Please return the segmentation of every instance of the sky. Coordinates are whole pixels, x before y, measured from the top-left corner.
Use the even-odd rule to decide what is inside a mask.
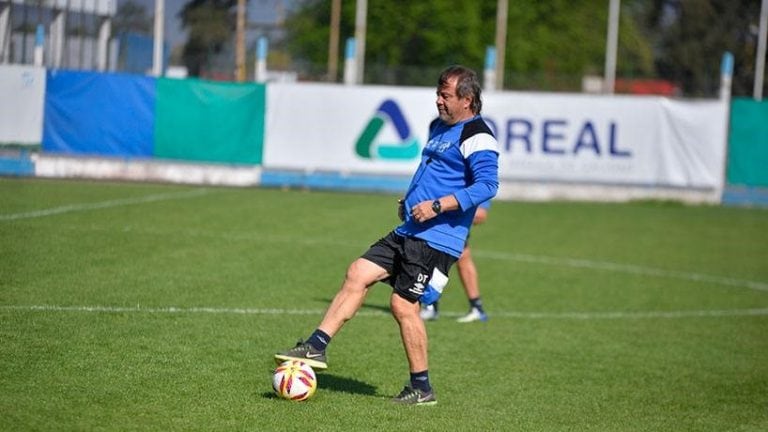
[[[295,0],[249,0],[247,4],[248,18],[248,22],[257,23],[273,23],[278,19],[281,8],[284,11],[290,4],[295,3]],[[178,14],[183,7],[189,0],[165,0],[165,38],[172,47],[184,42],[186,38],[184,31],[182,30]],[[148,16],[154,16],[155,4],[155,0],[133,0],[134,2],[143,6],[146,8]],[[117,0],[119,8],[119,3],[127,0]]]

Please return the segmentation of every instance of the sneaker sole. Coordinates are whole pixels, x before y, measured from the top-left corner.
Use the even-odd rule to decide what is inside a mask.
[[[433,401],[424,402],[410,403],[411,404],[407,403],[393,401],[394,405],[407,406],[433,406],[437,404],[437,400],[433,400]]]
[[[460,323],[482,322],[486,322],[488,321],[488,317],[487,316],[483,318],[482,318],[462,319],[464,318],[457,319],[457,322]]]
[[[276,364],[279,364],[285,361],[291,360],[295,360],[303,362],[315,369],[323,370],[327,369],[327,363],[318,361],[316,360],[299,357],[292,357],[290,356],[278,354],[274,356]]]

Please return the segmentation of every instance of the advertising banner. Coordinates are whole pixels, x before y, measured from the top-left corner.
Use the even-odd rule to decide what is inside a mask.
[[[429,122],[437,115],[434,107],[435,93],[432,89],[377,86],[350,87],[326,84],[270,84],[267,91],[266,136],[263,165],[275,169],[377,173],[409,175],[414,170],[427,137]]]
[[[46,72],[44,68],[24,65],[1,65],[0,70],[0,121],[0,144],[12,144],[37,145],[41,143]]]
[[[729,139],[729,149],[727,178],[729,184],[768,187],[768,101],[757,101],[747,98],[735,98],[732,103],[731,122],[731,127]]]
[[[155,78],[121,74],[110,74],[75,71],[59,71],[49,70],[47,78],[47,88],[45,102],[45,117],[42,147],[44,152],[73,155],[126,157],[151,157],[153,153],[153,138],[156,84]]]
[[[500,92],[484,94],[483,116],[495,132],[499,142],[501,180],[546,181],[619,185],[701,188],[721,188],[723,183],[726,140],[727,104],[717,101],[676,101],[660,97],[604,96]],[[315,84],[271,84],[268,89],[266,136],[264,166],[269,169],[286,169],[410,175],[418,161],[419,153],[427,138],[429,122],[437,116],[435,89]]]
[[[264,131],[265,84],[249,83],[223,83],[192,79],[185,80],[161,78],[157,82],[157,91],[154,156],[158,158],[195,161],[257,164],[261,162]]]
[[[706,102],[676,101],[658,97],[603,96],[512,93],[491,95],[485,100],[484,116],[495,131],[500,145],[500,178],[511,180],[532,180],[625,185],[718,188],[722,186],[726,144],[727,104],[717,101]]]

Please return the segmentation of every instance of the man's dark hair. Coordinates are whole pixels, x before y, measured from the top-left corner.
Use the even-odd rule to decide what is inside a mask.
[[[457,76],[456,89],[458,98],[471,97],[472,101],[470,107],[471,111],[476,115],[480,114],[482,108],[481,91],[481,86],[478,78],[476,74],[472,69],[459,65],[452,65],[443,70],[438,81],[438,89],[448,84],[448,80]]]

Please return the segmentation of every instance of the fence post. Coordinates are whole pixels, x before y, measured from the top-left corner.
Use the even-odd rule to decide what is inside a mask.
[[[268,41],[265,36],[261,36],[258,40],[257,45],[257,50],[255,70],[255,81],[262,83],[267,81],[267,63],[268,45]]]
[[[36,28],[35,44],[34,53],[34,60],[33,64],[38,67],[43,66],[44,54],[45,36],[45,32],[43,24],[38,24]]]
[[[496,90],[496,47],[492,46],[487,46],[486,49],[485,64],[483,82],[485,91],[491,92]]]
[[[356,45],[355,38],[348,38],[346,42],[345,53],[344,76],[344,84],[348,85],[352,85],[356,84],[357,80],[356,53]]]

